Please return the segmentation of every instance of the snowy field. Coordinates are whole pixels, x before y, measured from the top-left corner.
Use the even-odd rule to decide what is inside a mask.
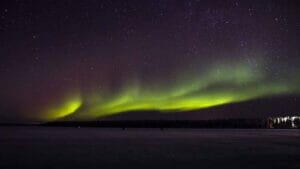
[[[0,127],[0,169],[18,168],[22,169],[26,168],[41,169],[45,168],[50,169],[89,169],[112,168],[136,168],[140,169],[153,168],[157,169],[176,168],[233,169],[233,168],[244,169],[253,169],[257,168],[268,169],[300,169],[300,130],[295,130],[229,129],[167,129],[163,130],[155,129],[127,129],[81,128],[39,127]]]

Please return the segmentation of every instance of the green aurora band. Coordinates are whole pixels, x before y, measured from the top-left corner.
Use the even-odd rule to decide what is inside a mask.
[[[66,97],[62,103],[45,109],[42,115],[42,119],[47,121],[63,119],[67,117],[78,120],[90,120],[115,114],[132,111],[141,111],[152,110],[159,111],[163,113],[172,112],[181,112],[202,109],[227,104],[251,100],[275,95],[292,94],[299,93],[299,79],[282,75],[286,80],[277,80],[273,78],[260,67],[254,67],[244,63],[239,63],[235,64],[219,64],[216,66],[211,66],[210,69],[199,74],[191,72],[180,77],[170,84],[155,84],[151,86],[151,84],[141,84],[136,79],[131,81],[118,90],[113,92],[92,92],[84,95],[80,92],[75,93],[70,97]]]

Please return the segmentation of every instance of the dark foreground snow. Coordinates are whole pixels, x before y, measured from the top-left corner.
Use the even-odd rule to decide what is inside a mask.
[[[72,169],[131,168],[136,168],[140,169],[153,168],[157,169],[176,168],[232,169],[236,168],[241,169],[253,169],[257,168],[270,169],[300,169],[300,130],[279,130],[219,129],[168,129],[164,130],[154,129],[126,129],[80,128],[36,127],[0,127],[0,169],[18,168],[51,169],[61,169],[65,168]]]

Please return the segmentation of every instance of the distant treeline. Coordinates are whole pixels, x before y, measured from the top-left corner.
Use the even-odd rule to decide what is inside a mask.
[[[116,120],[110,121],[57,121],[40,124],[43,126],[53,126],[74,127],[96,127],[119,128],[162,128],[160,129],[167,128],[268,128],[268,124],[267,120],[257,119],[226,119],[224,120],[130,120],[114,121]]]

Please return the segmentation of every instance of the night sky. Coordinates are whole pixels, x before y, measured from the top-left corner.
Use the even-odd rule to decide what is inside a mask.
[[[234,111],[245,111],[245,117],[248,115],[260,117],[262,106],[268,113],[277,112],[278,106],[271,107],[273,97],[281,108],[287,107],[290,113],[298,113],[299,109],[289,108],[290,104],[298,106],[300,93],[300,18],[299,5],[297,1],[255,0],[248,1],[226,0],[217,1],[187,0],[142,0],[85,0],[52,0],[34,1],[10,0],[0,2],[0,118],[0,122],[13,121],[48,121],[69,118],[73,120],[92,120],[113,115],[121,115],[126,112],[140,112],[139,119],[151,117],[151,113],[142,113],[149,111],[159,112],[163,114],[180,114],[179,118],[193,112],[192,117],[210,117],[210,111],[223,106],[235,105]],[[231,109],[221,109],[218,118],[226,118],[231,116]],[[251,111],[245,110],[245,102],[251,104]],[[268,99],[266,105],[257,101]]]

